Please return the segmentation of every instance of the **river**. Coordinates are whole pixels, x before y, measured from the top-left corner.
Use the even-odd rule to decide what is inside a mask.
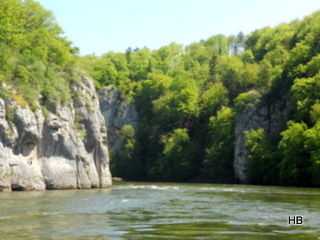
[[[233,239],[282,239],[289,240],[320,239],[320,189],[238,185],[210,184],[143,183],[132,183],[116,183],[112,189],[72,190],[62,190],[38,192],[0,192],[0,239]],[[288,216],[302,216],[303,224],[298,225],[288,224]]]

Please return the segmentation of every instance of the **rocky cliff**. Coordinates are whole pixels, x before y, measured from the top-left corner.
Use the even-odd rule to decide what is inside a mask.
[[[245,145],[245,136],[244,132],[248,130],[255,130],[262,127],[266,126],[266,114],[265,109],[258,109],[254,106],[253,108],[249,107],[240,112],[236,115],[235,122],[235,138],[234,161],[234,165],[235,179],[241,183],[247,183],[246,169],[247,165],[247,159],[248,151]]]
[[[58,106],[52,111],[44,111],[39,107],[36,111],[32,111],[28,106],[11,99],[0,99],[0,190],[33,190],[56,189],[93,188],[111,186],[111,177],[109,165],[108,147],[117,153],[123,146],[120,130],[123,126],[128,124],[137,129],[139,119],[135,106],[124,99],[120,92],[111,86],[99,91],[99,98],[90,78],[83,78],[82,82],[73,83],[71,87],[73,94],[73,101],[63,106]],[[245,130],[263,128],[270,132],[276,129],[276,118],[280,115],[279,111],[269,106],[261,104],[260,98],[253,103],[249,104],[237,113],[235,121],[235,143],[234,164],[235,178],[241,183],[247,183],[246,171],[248,150],[245,145]]]
[[[121,139],[120,132],[121,128],[125,125],[131,125],[136,131],[138,126],[138,114],[136,109],[134,105],[125,100],[122,94],[112,86],[110,86],[98,92],[101,112],[104,117],[108,135],[108,145],[111,150],[115,152],[119,152],[123,146],[122,137]]]
[[[91,79],[84,77],[82,82],[73,83],[71,87],[73,94],[73,101],[64,106],[57,106],[54,111],[43,111],[39,109],[33,112],[29,107],[11,99],[0,99],[0,190],[33,190],[56,189],[93,188],[111,186],[111,175],[109,169],[109,162],[106,129],[99,107],[97,95]]]
[[[245,131],[252,130],[256,130],[260,128],[264,129],[269,133],[276,132],[278,127],[279,118],[281,117],[281,112],[279,108],[280,105],[275,104],[271,106],[267,103],[261,101],[261,96],[255,96],[252,102],[247,104],[243,109],[237,112],[235,119],[235,141],[234,158],[233,167],[234,165],[235,178],[238,182],[243,183],[249,183],[246,175],[246,171],[248,160],[247,156],[249,152],[245,144]],[[256,95],[256,93],[252,91],[251,95]]]

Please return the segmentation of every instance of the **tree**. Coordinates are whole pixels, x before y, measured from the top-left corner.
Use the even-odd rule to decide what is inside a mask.
[[[202,107],[202,113],[207,115],[209,116],[216,113],[221,107],[221,106],[229,104],[228,103],[228,90],[224,87],[222,83],[216,83],[211,86],[207,91],[205,91],[201,97]]]
[[[206,153],[203,165],[204,165],[203,173],[205,178],[210,181],[217,182],[232,182],[234,177],[233,168],[234,134],[234,113],[232,109],[227,107],[222,107],[216,116],[212,116],[209,123],[208,148],[206,149]]]
[[[163,137],[162,142],[164,144],[163,155],[160,161],[160,166],[159,168],[163,179],[171,179],[175,181],[184,181],[188,179],[194,175],[193,160],[193,145],[190,141],[188,134],[188,130],[184,128],[182,129],[176,129],[171,133]]]
[[[113,174],[120,177],[132,179],[137,178],[140,172],[141,167],[138,164],[138,163],[135,158],[135,146],[136,144],[135,131],[132,125],[125,125],[121,128],[120,132],[121,140],[123,144],[123,148],[118,152],[112,154],[111,163],[111,169]]]
[[[274,144],[276,141],[266,134],[264,129],[261,128],[257,130],[250,130],[245,132],[245,144],[249,151],[248,157],[247,176],[250,183],[259,184],[279,184],[279,158],[276,144]]]
[[[310,152],[306,151],[305,144],[306,141],[305,132],[307,130],[307,126],[305,123],[301,123],[289,122],[288,129],[281,133],[282,138],[279,144],[279,148],[281,151],[282,156],[282,160],[280,163],[280,179],[284,185],[285,184],[305,186],[310,184],[311,177],[309,169],[311,167],[310,156]]]
[[[71,63],[74,58],[75,51],[70,42],[60,35],[64,33],[52,17],[51,13],[42,8],[40,4],[34,1],[30,0],[23,1],[19,0],[2,0],[0,7],[0,16],[1,20],[0,29],[0,64],[0,74],[4,76],[5,80],[13,85],[21,96],[28,101],[31,108],[35,110],[40,94],[44,93],[49,105],[64,103],[71,98],[69,88],[69,79],[62,76],[61,72],[68,72],[67,65]],[[67,74],[73,75],[72,71]],[[50,91],[46,88],[50,88]]]

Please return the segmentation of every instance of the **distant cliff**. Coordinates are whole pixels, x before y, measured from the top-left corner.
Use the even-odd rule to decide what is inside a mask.
[[[235,136],[234,159],[233,164],[235,176],[235,181],[242,183],[249,183],[248,174],[248,170],[249,158],[248,160],[249,150],[246,145],[246,141],[245,132],[260,129],[264,129],[268,134],[272,134],[278,131],[279,125],[279,119],[281,116],[281,112],[278,105],[270,105],[266,103],[261,101],[261,96],[258,96],[253,102],[249,103],[242,109],[238,111],[235,117],[235,127],[234,132]],[[250,94],[255,94],[254,90]]]
[[[39,108],[33,112],[28,105],[24,106],[12,99],[0,99],[0,190],[31,190],[88,188],[111,187],[111,174],[109,168],[109,162],[106,129],[103,118],[100,112],[97,95],[91,79],[83,77],[82,81],[73,83],[71,89],[74,99],[65,106],[57,106],[54,111],[43,111]]]
[[[136,131],[138,126],[138,114],[135,105],[130,103],[126,101],[124,97],[114,86],[110,85],[104,89],[98,91],[101,112],[104,117],[108,135],[108,143],[109,149],[115,152],[119,152],[123,146],[123,142],[120,133],[121,128],[126,125],[131,125]]]

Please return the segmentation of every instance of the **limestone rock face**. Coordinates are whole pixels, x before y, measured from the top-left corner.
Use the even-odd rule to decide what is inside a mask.
[[[84,78],[82,82],[72,83],[73,101],[64,106],[57,106],[55,112],[49,112],[45,114],[39,109],[33,113],[28,106],[21,106],[16,101],[0,99],[0,190],[33,190],[86,188],[107,187],[111,186],[111,176],[109,168],[109,162],[106,129],[103,116],[101,114],[98,100],[94,86],[90,78]]]
[[[123,145],[120,134],[120,129],[125,125],[132,125],[135,130],[137,130],[139,117],[138,118],[138,113],[134,105],[125,100],[121,93],[112,86],[110,86],[105,89],[99,91],[99,96],[100,108],[103,116],[105,120],[105,124],[107,128],[108,136],[108,144],[109,148],[116,152],[120,151],[122,149]]]
[[[246,171],[247,163],[247,159],[248,151],[245,145],[245,136],[244,131],[251,130],[255,130],[261,127],[265,126],[265,111],[263,110],[259,113],[256,108],[246,108],[245,110],[237,114],[235,120],[235,136],[236,138],[235,143],[234,166],[235,178],[241,183],[247,183]]]
[[[246,169],[248,160],[247,161],[248,150],[245,145],[245,136],[244,132],[248,130],[256,130],[260,128],[265,129],[268,133],[277,131],[277,120],[281,114],[280,110],[275,107],[261,105],[259,100],[253,104],[248,106],[247,106],[241,111],[236,114],[235,123],[235,139],[234,160],[233,167],[234,165],[235,179],[242,183],[247,183]]]

